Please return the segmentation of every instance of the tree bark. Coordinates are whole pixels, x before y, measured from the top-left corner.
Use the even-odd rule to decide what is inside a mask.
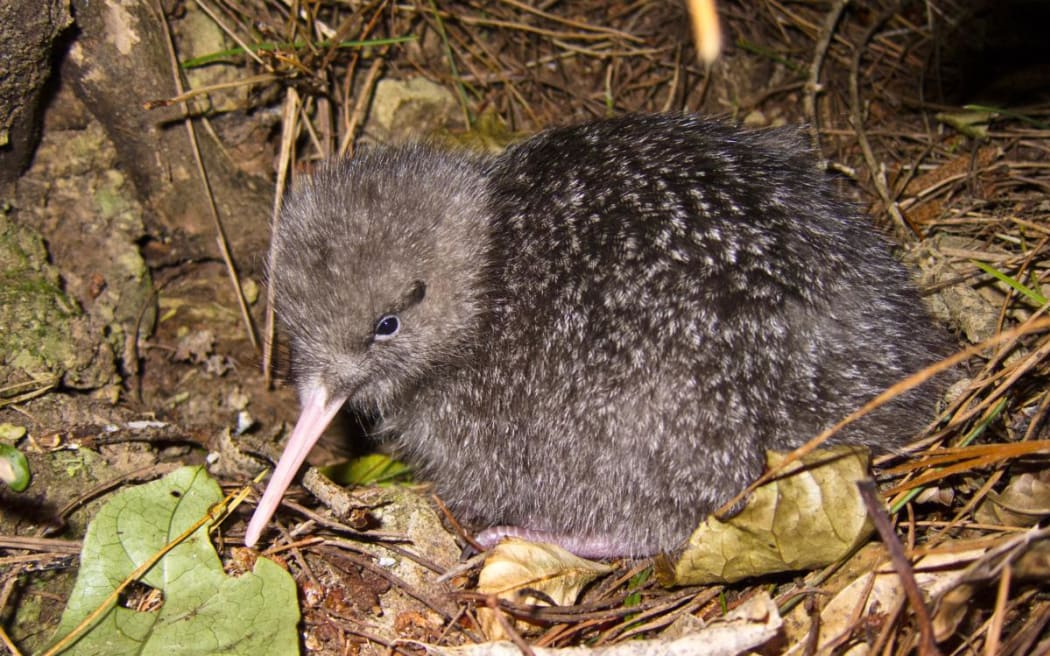
[[[116,147],[121,162],[151,212],[147,213],[147,231],[165,238],[183,236],[189,239],[172,239],[171,259],[217,256],[216,231],[206,193],[200,177],[180,105],[151,110],[143,108],[147,102],[176,96],[162,16],[157,15],[152,2],[128,2],[120,0],[73,0],[74,14],[80,32],[64,63],[62,73],[103,126]],[[235,262],[242,273],[254,273],[259,267],[268,244],[272,183],[244,174],[232,163],[209,132],[198,128],[196,132],[204,162]]]
[[[45,84],[51,73],[53,43],[62,31],[72,23],[67,0],[6,0],[0,3],[0,183],[12,182],[27,168],[40,137],[40,101]]]

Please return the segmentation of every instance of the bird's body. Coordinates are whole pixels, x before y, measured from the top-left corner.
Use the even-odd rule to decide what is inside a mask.
[[[274,237],[272,261],[278,315],[291,337],[294,370],[305,406],[297,433],[312,441],[342,403],[379,417],[378,430],[394,437],[397,449],[464,519],[481,526],[509,525],[591,556],[640,555],[675,549],[702,518],[760,474],[765,450],[795,448],[899,379],[944,355],[946,337],[929,322],[904,270],[888,254],[886,244],[837,196],[791,132],[745,132],[691,117],[637,116],[548,131],[489,159],[419,147],[383,150],[324,169],[291,198]],[[914,435],[931,417],[937,387],[927,384],[842,431],[836,441],[889,449]],[[295,445],[281,479],[271,483],[278,497],[310,446]]]

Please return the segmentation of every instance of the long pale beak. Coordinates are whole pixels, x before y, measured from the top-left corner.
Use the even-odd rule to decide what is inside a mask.
[[[327,426],[346,401],[346,397],[340,397],[328,400],[328,391],[322,385],[305,389],[301,396],[301,414],[264,493],[248,526],[245,538],[246,546],[251,547],[256,544],[263,530],[278,507],[284,493],[301,465]]]

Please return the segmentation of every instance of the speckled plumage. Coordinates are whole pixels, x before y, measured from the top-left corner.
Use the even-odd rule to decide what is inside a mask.
[[[378,430],[393,435],[397,449],[462,517],[480,526],[511,525],[542,533],[585,555],[639,555],[675,549],[706,514],[730,498],[761,472],[764,449],[792,449],[904,376],[945,354],[947,337],[930,323],[903,269],[889,256],[886,243],[832,189],[792,131],[747,132],[688,116],[634,116],[544,132],[490,159],[417,146],[374,152],[351,161],[331,163],[291,196],[274,237],[272,263],[278,315],[291,338],[294,372],[302,392],[318,408],[347,404],[381,417]],[[848,428],[835,440],[889,449],[914,435],[931,417],[938,386],[928,384]],[[374,334],[384,316],[396,316],[400,327],[394,336]]]

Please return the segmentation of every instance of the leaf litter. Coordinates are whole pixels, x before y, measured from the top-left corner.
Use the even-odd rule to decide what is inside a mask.
[[[875,462],[878,478],[891,488],[897,538],[928,612],[919,614],[903,593],[899,567],[877,540],[843,562],[802,573],[665,589],[652,577],[635,577],[653,563],[624,561],[583,588],[580,597],[549,608],[475,593],[475,570],[465,568],[438,584],[449,562],[429,558],[422,526],[446,530],[427,512],[398,519],[401,498],[359,489],[349,492],[356,515],[352,530],[293,494],[273,541],[303,590],[303,648],[315,654],[411,652],[424,642],[432,652],[483,639],[478,610],[501,609],[534,625],[523,635],[509,622],[512,652],[630,646],[635,637],[655,649],[668,649],[677,630],[690,631],[751,608],[752,628],[775,633],[739,650],[763,643],[767,653],[827,650],[911,654],[928,632],[945,653],[1033,654],[1047,649],[1050,608],[1045,597],[1046,494],[1047,332],[1039,299],[1048,297],[1050,213],[1045,99],[1020,84],[1004,94],[993,83],[1010,75],[973,73],[997,59],[975,56],[982,42],[965,37],[1005,19],[999,10],[973,14],[966,3],[718,3],[728,44],[720,61],[707,69],[696,62],[680,8],[642,3],[613,8],[593,0],[539,8],[515,2],[417,5],[319,3],[312,12],[291,16],[279,4],[233,0],[204,4],[221,21],[228,43],[222,58],[232,79],[251,79],[246,111],[211,119],[239,166],[273,162],[277,150],[267,112],[282,102],[291,109],[279,130],[292,144],[278,166],[308,165],[320,157],[350,153],[360,141],[403,138],[368,121],[368,104],[382,81],[423,79],[452,93],[427,97],[424,111],[394,102],[397,117],[443,115],[442,137],[472,140],[470,127],[491,125],[495,144],[542,127],[624,111],[686,110],[723,116],[756,127],[803,123],[824,160],[918,271],[933,312],[972,344],[1026,325],[1033,328],[975,352],[939,423],[907,449]],[[48,379],[14,379],[0,402],[0,421],[28,427],[16,445],[29,459],[35,475],[27,494],[56,491],[54,470],[80,476],[100,459],[72,457],[96,448],[107,458],[126,444],[151,444],[156,458],[172,462],[201,457],[244,408],[234,397],[251,399],[256,428],[245,436],[247,453],[272,453],[281,422],[294,414],[295,400],[286,387],[270,393],[259,383],[220,267],[209,261],[177,260],[160,241],[140,243],[151,267],[160,311],[157,328],[138,335],[141,375],[124,343],[102,338],[105,314],[91,302],[111,269],[75,261],[76,246],[54,218],[36,219],[62,280],[86,317],[81,331],[105,346],[105,392],[92,399],[56,389],[55,379],[83,380],[81,363],[63,372],[61,358],[48,361]],[[4,490],[0,556],[7,567],[0,594],[5,630],[30,649],[42,642],[29,626],[56,625],[57,615],[31,591],[39,584],[64,600],[70,585],[35,566],[63,562],[46,534],[63,529],[35,519],[40,508]],[[43,515],[82,523],[98,514],[100,491],[55,498]],[[146,441],[103,443],[103,424],[122,426],[157,413],[174,428],[162,433],[127,430]],[[224,479],[242,482],[256,472],[221,455],[213,470]],[[125,397],[114,406],[111,357],[120,363]],[[227,554],[242,528],[228,519],[219,553]],[[137,311],[122,310],[118,335],[134,334]],[[19,184],[38,199],[48,187],[30,174]],[[345,47],[345,40],[385,39],[368,48]],[[417,569],[390,578],[387,568],[412,562]],[[237,53],[234,35],[256,53],[254,59]],[[269,137],[244,140],[243,125]],[[133,471],[106,474],[116,485]],[[301,35],[323,35],[307,48]],[[805,541],[782,546],[804,553]]]

